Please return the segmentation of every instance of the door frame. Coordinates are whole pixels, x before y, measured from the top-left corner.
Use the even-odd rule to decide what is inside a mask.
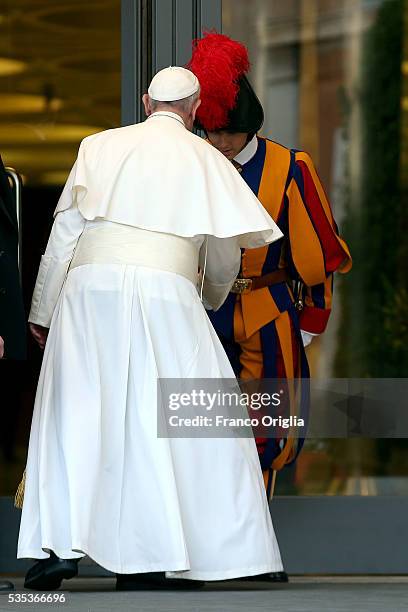
[[[291,574],[407,574],[408,531],[405,526],[408,513],[408,498],[393,496],[275,496],[271,502],[271,512],[286,571]],[[141,99],[154,73],[167,65],[183,65],[188,61],[191,51],[191,41],[207,29],[222,30],[222,0],[122,0],[122,125],[140,122],[144,118]],[[24,574],[32,562],[15,559],[20,513],[14,508],[12,497],[0,497],[0,572]],[[110,573],[90,562],[82,562],[79,567],[81,575],[107,575]]]

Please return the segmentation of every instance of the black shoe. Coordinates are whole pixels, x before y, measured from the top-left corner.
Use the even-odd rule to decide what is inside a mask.
[[[14,584],[9,581],[0,581],[0,592],[13,591],[15,590]]]
[[[50,552],[50,559],[39,560],[27,572],[24,584],[24,588],[39,590],[54,590],[59,588],[63,579],[69,579],[75,577],[78,573],[78,559],[61,559],[52,552]]]
[[[147,572],[149,573],[126,574],[116,574],[117,578],[116,591],[154,590],[159,589],[163,590],[168,589],[182,589],[180,590],[197,589],[203,587],[205,583],[201,581],[185,579],[167,578],[166,579],[165,572]]]
[[[282,583],[288,583],[289,579],[287,573],[283,571],[279,572],[274,572],[257,575],[251,576],[247,576],[243,578],[239,578],[236,580],[257,581],[263,582]]]
[[[178,590],[176,589],[183,590],[190,590],[199,589],[205,586],[205,581],[188,579],[180,578],[168,578],[164,577],[163,588],[168,588]]]

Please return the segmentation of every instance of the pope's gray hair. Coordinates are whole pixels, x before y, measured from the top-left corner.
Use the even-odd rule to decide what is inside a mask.
[[[170,101],[159,101],[154,99],[149,96],[149,98],[152,110],[154,112],[160,107],[165,107],[169,108],[176,109],[184,113],[189,113],[200,95],[200,89],[196,92],[188,97],[178,100]]]

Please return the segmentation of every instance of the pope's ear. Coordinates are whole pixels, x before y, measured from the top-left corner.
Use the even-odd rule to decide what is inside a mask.
[[[201,104],[201,99],[198,99],[195,103],[193,107],[192,112],[193,119],[195,119],[195,116],[198,109]]]
[[[145,93],[142,97],[142,101],[144,106],[146,116],[150,116],[152,113],[152,111],[150,103],[149,95]]]

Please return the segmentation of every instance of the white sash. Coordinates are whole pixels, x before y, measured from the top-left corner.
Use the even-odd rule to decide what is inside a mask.
[[[95,221],[88,223],[79,239],[71,264],[70,269],[86,264],[122,264],[146,266],[182,275],[196,285],[198,280],[198,249],[191,239],[175,235],[146,230],[135,227],[104,221]]]

